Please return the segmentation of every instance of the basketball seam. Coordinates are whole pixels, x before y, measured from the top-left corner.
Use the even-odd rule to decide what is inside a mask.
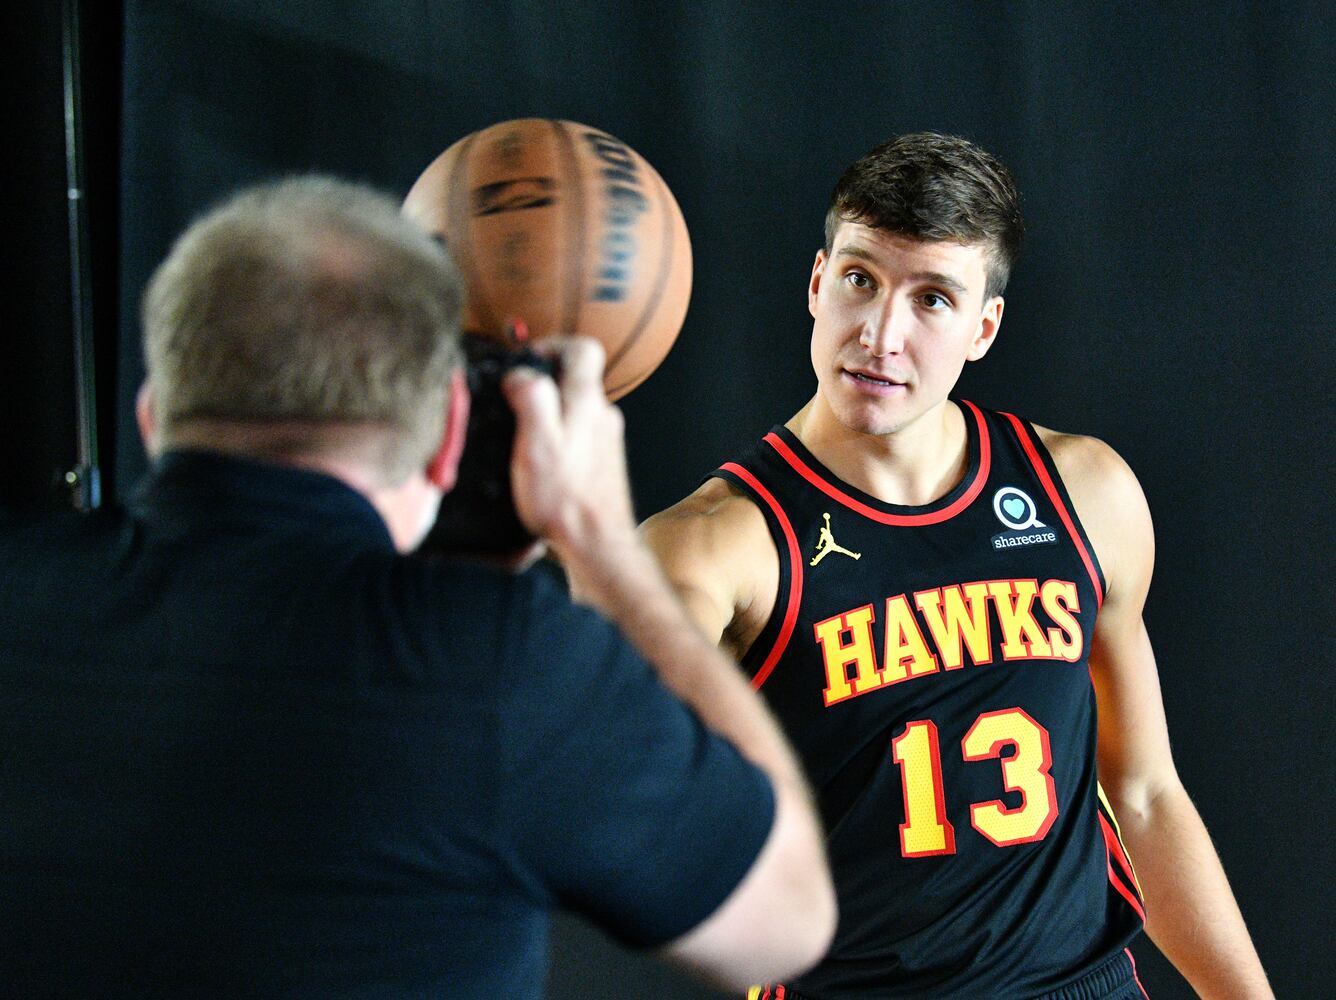
[[[482,326],[495,328],[494,316],[482,292],[480,279],[474,264],[475,258],[469,221],[468,188],[458,183],[458,171],[467,168],[469,152],[478,133],[474,133],[466,138],[451,168],[447,183],[449,194],[449,231],[459,235],[459,248],[449,247],[464,275],[466,286],[469,290],[469,304]]]
[[[559,155],[564,162],[566,174],[573,180],[570,186],[573,205],[567,216],[566,229],[569,252],[562,254],[566,260],[562,315],[562,325],[558,332],[564,334],[577,334],[582,301],[585,255],[585,212],[584,179],[580,174],[580,167],[574,144],[563,121],[549,120],[557,135]]]
[[[657,173],[652,173],[658,182],[660,213],[665,229],[663,252],[654,287],[643,311],[636,324],[606,366],[606,374],[611,373],[643,333],[654,315],[666,289],[667,281],[672,269],[675,234],[667,185]],[[620,385],[610,390],[610,394],[620,391],[624,386]]]

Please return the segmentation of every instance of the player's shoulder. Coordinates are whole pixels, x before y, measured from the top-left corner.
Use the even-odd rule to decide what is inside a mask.
[[[642,536],[673,580],[680,582],[712,578],[718,583],[727,583],[735,598],[750,595],[759,588],[764,590],[776,574],[777,551],[764,516],[754,501],[733,484],[718,478],[710,478],[684,499],[648,519],[641,527]]]
[[[1111,587],[1116,579],[1122,579],[1129,573],[1142,574],[1153,557],[1154,536],[1150,513],[1141,485],[1129,465],[1116,450],[1103,440],[1093,436],[1060,432],[1037,426],[1035,431],[1048,451],[1109,578]]]
[[[640,531],[695,620],[711,638],[717,638],[732,655],[741,658],[762,628],[773,607],[780,574],[778,550],[760,508],[733,484],[712,477],[686,498],[647,520]]]
[[[711,477],[685,498],[647,519],[642,526],[642,531],[649,539],[704,539],[715,543],[742,540],[752,537],[768,537],[763,514],[758,506],[738,487],[721,478]]]
[[[1050,455],[1070,493],[1096,496],[1114,491],[1119,494],[1132,489],[1139,495],[1140,488],[1135,475],[1129,465],[1115,449],[1102,439],[1089,435],[1064,432],[1036,425],[1034,429]]]

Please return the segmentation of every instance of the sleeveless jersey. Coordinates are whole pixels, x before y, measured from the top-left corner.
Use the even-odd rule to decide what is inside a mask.
[[[781,559],[775,610],[742,662],[796,746],[821,804],[840,905],[840,927],[827,959],[787,988],[809,997],[1033,997],[1058,990],[1121,952],[1145,920],[1139,886],[1096,777],[1096,705],[1087,656],[1105,581],[1050,455],[1029,423],[960,402],[968,429],[969,470],[954,491],[923,508],[888,505],[835,478],[785,427],[775,427],[748,455],[714,472],[750,497],[764,514]]]

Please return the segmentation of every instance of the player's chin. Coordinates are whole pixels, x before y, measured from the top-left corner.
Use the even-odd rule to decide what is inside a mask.
[[[842,417],[841,421],[848,429],[864,435],[875,436],[883,436],[894,433],[902,428],[907,421],[903,418],[879,413],[875,414],[863,412],[855,412]]]
[[[847,428],[858,433],[875,436],[881,436],[894,433],[910,422],[912,416],[902,400],[870,400],[864,397],[852,400],[843,400],[834,409],[839,420]]]

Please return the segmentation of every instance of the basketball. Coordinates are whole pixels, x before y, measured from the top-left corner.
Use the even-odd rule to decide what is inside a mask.
[[[660,364],[680,332],[688,306],[692,280],[692,258],[687,228],[674,196],[654,168],[626,144],[596,128],[564,120],[518,119],[499,123],[459,139],[431,163],[415,182],[404,201],[404,213],[446,241],[468,285],[464,329],[504,339],[510,322],[521,319],[534,339],[554,333],[579,333],[599,339],[607,355],[604,386],[610,400],[623,396],[644,381]]]

